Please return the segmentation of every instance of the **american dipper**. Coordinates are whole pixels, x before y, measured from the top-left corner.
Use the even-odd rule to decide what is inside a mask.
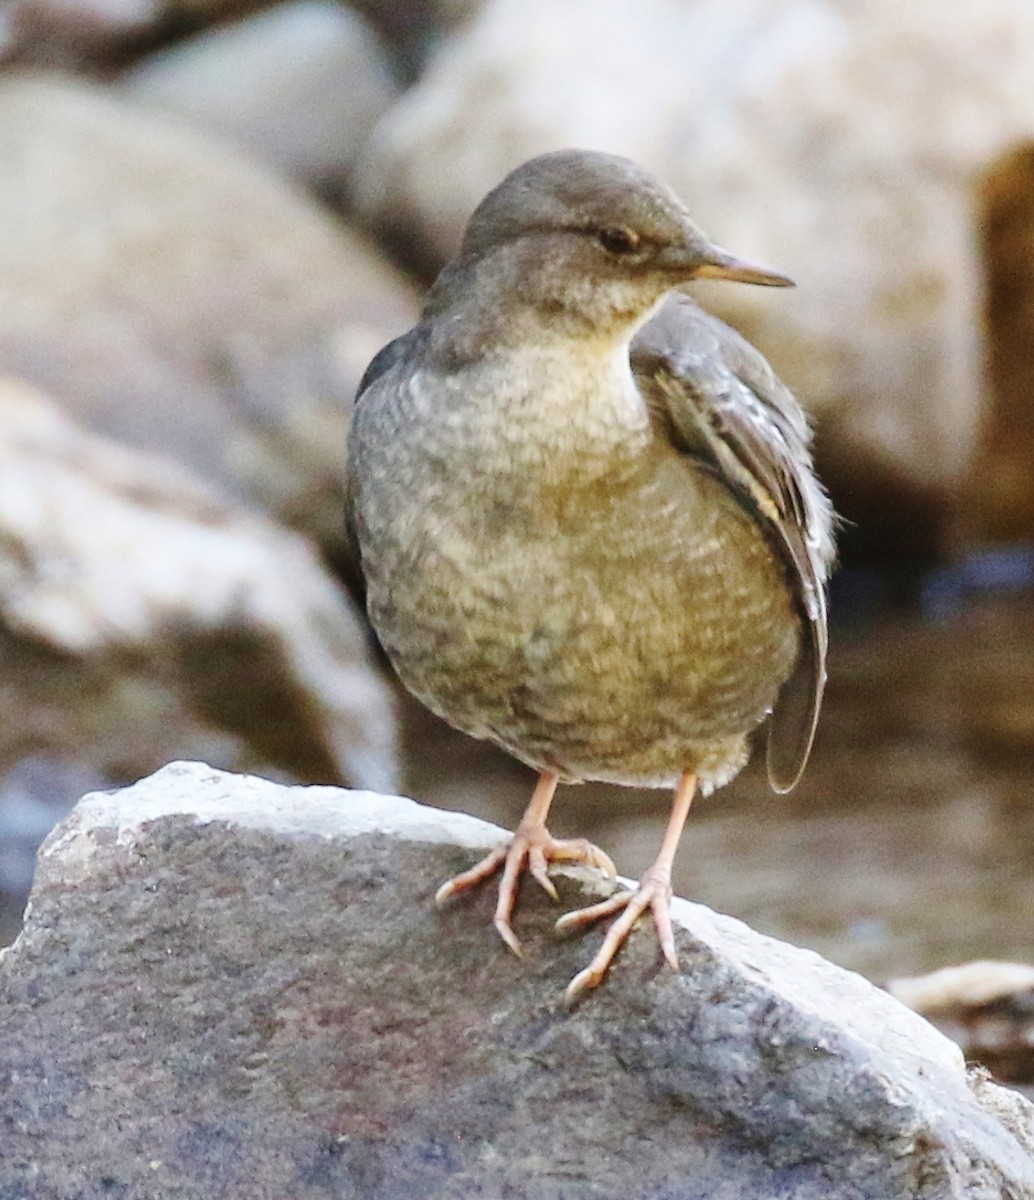
[[[674,790],[674,804],[658,857],[634,890],[559,918],[558,929],[571,929],[621,911],[592,962],[571,981],[567,999],[599,983],[640,914],[651,908],[665,958],[678,969],[669,911],[672,861],[696,789],[705,794],[731,780],[746,762],[750,732],[768,717],[768,771],[775,791],[792,788],[809,755],[824,683],[827,636],[824,584],[833,555],[831,505],[813,473],[806,416],[763,357],[737,333],[674,289],[701,277],[786,287],[787,276],[731,255],[708,241],[673,192],[625,158],[570,149],[534,158],[515,170],[484,198],[469,221],[459,255],[433,285],[420,323],[375,356],[360,385],[349,441],[348,518],[359,548],[371,623],[403,683],[432,710],[469,735],[492,741],[540,773],[534,796],[510,842],[438,890],[439,903],[503,869],[494,924],[509,947],[521,953],[510,923],[520,874],[526,869],[554,899],[547,863],[576,861],[615,871],[608,856],[584,840],[556,840],[544,824],[557,783],[595,780]]]

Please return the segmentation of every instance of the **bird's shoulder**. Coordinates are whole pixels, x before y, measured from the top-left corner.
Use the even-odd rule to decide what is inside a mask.
[[[809,426],[803,410],[760,353],[737,332],[681,294],[671,296],[637,336],[630,355],[634,375],[655,416],[677,447],[719,478],[756,519],[783,562],[804,630],[795,670],[782,689],[769,726],[768,766],[770,779],[778,791],[789,790],[801,775],[809,755],[824,686],[827,642],[825,583],[833,556],[831,504],[812,471]]]
[[[419,357],[428,340],[428,331],[425,323],[421,322],[406,332],[387,343],[374,357],[368,365],[356,389],[355,404],[359,405],[370,390],[396,367],[403,366]]]

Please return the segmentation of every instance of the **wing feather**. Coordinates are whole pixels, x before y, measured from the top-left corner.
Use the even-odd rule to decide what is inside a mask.
[[[672,296],[638,336],[632,349],[632,366],[647,395],[660,398],[672,434],[679,446],[712,469],[756,516],[781,557],[803,625],[795,667],[781,689],[768,726],[767,764],[770,783],[777,792],[789,791],[800,778],[810,753],[825,684],[828,635],[825,584],[833,556],[831,504],[812,472],[809,431],[803,411],[760,354],[737,333],[684,296]]]

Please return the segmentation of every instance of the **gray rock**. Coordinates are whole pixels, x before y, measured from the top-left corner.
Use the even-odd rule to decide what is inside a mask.
[[[343,591],[329,578],[311,543],[222,498],[170,461],[129,449],[78,428],[43,396],[10,380],[0,380],[0,708],[0,774],[31,752],[72,761],[107,779],[134,778],[177,755],[206,753],[225,766],[271,771],[302,781],[346,781],[384,788],[395,780],[394,727],[390,696],[369,655],[364,629]]]
[[[85,427],[175,459],[317,539],[332,555],[340,550],[343,446],[355,387],[373,352],[412,322],[417,305],[409,289],[368,247],[309,200],[218,140],[208,139],[89,86],[46,78],[9,76],[0,85],[0,370],[33,381]]]
[[[661,967],[652,933],[634,936],[605,985],[570,1013],[559,1002],[563,986],[601,935],[556,942],[549,931],[555,910],[537,890],[522,897],[523,961],[506,953],[490,927],[490,888],[438,915],[430,900],[437,882],[500,838],[493,826],[395,798],[323,788],[293,789],[177,763],[127,791],[86,797],[43,847],[25,931],[0,960],[1,1195],[325,1198],[461,1197],[845,1200],[986,1200],[1034,1196],[1034,1108],[981,1076],[968,1078],[960,1052],[927,1023],[860,978],[698,906],[674,902],[683,973]],[[556,876],[568,906],[603,893],[601,879],[573,870]]]
[[[895,500],[956,511],[976,444],[982,401],[984,282],[975,184],[1005,153],[1034,136],[1034,7],[1009,0],[918,1],[875,0],[855,5],[796,0],[697,1],[583,0],[489,0],[472,24],[444,43],[418,84],[389,113],[376,130],[361,186],[366,210],[428,270],[452,253],[471,207],[507,170],[533,154],[572,144],[627,154],[671,182],[708,233],[739,253],[777,264],[801,285],[793,297],[713,284],[705,296],[771,356],[778,369],[820,414],[823,448],[863,487],[875,468],[891,500],[880,514],[890,532],[903,523]],[[1015,345],[1025,354],[1030,330]]]
[[[339,186],[347,183],[352,167],[374,124],[399,92],[377,39],[358,15],[326,0],[297,0],[274,7],[238,23],[211,30],[148,57],[119,80],[124,92],[152,107],[182,116],[200,130],[228,137],[282,172],[316,185]]]
[[[912,1009],[921,1013],[961,1046],[968,1061],[977,1062],[993,1071],[997,1077],[1021,1088],[1028,1097],[1034,1096],[1034,964],[1005,961],[982,960],[942,968],[922,976],[892,979],[887,982],[887,990]]]

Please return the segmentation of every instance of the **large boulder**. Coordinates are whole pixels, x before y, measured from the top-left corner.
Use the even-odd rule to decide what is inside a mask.
[[[120,87],[133,97],[153,107],[182,116],[195,127],[237,142],[281,172],[335,191],[347,185],[352,169],[374,123],[397,96],[398,86],[376,37],[357,14],[329,0],[292,0],[233,24],[210,29],[149,56],[119,79]]]
[[[422,79],[388,114],[376,132],[362,184],[366,207],[381,228],[429,270],[453,252],[472,205],[512,166],[536,153],[571,144],[625,153],[669,180],[710,235],[737,252],[775,263],[799,280],[794,296],[712,284],[703,296],[756,340],[821,419],[821,450],[849,516],[883,521],[884,544],[914,537],[919,516],[944,530],[946,516],[955,515],[976,446],[982,402],[984,265],[980,258],[981,179],[1014,147],[1034,137],[1034,8],[1004,0],[837,3],[833,0],[693,0],[570,0],[488,0],[475,20],[443,45]]]
[[[263,770],[298,780],[389,786],[396,777],[392,707],[388,690],[372,662],[364,626],[308,541],[227,500],[167,459],[127,448],[76,427],[54,404],[24,384],[0,379],[0,703],[0,775],[31,754],[79,764],[105,779],[135,778],[177,755],[204,753],[226,767]]]
[[[333,555],[343,546],[341,507],[344,443],[355,387],[372,354],[412,322],[417,303],[404,283],[367,245],[307,198],[227,145],[84,84],[13,74],[0,82],[0,371],[19,375],[46,390],[77,422],[104,434],[174,459],[316,539]]]
[[[510,956],[492,930],[490,887],[438,915],[431,900],[437,882],[499,841],[498,828],[395,798],[323,788],[291,789],[178,763],[122,793],[89,795],[43,847],[25,931],[0,960],[0,1129],[0,1194],[50,1196],[272,1197],[395,1200],[402,1197],[657,1198],[828,1200],[992,1200],[1034,1195],[1034,1110],[1020,1096],[966,1071],[959,1049],[885,993],[816,957],[685,901],[673,904],[683,972],[659,965],[656,939],[646,928],[631,939],[605,983],[570,1013],[561,1002],[563,987],[602,935],[558,942],[549,932],[555,911],[536,888],[523,895],[519,921],[526,957]],[[600,876],[573,869],[556,875],[565,905],[580,904],[607,891]]]

